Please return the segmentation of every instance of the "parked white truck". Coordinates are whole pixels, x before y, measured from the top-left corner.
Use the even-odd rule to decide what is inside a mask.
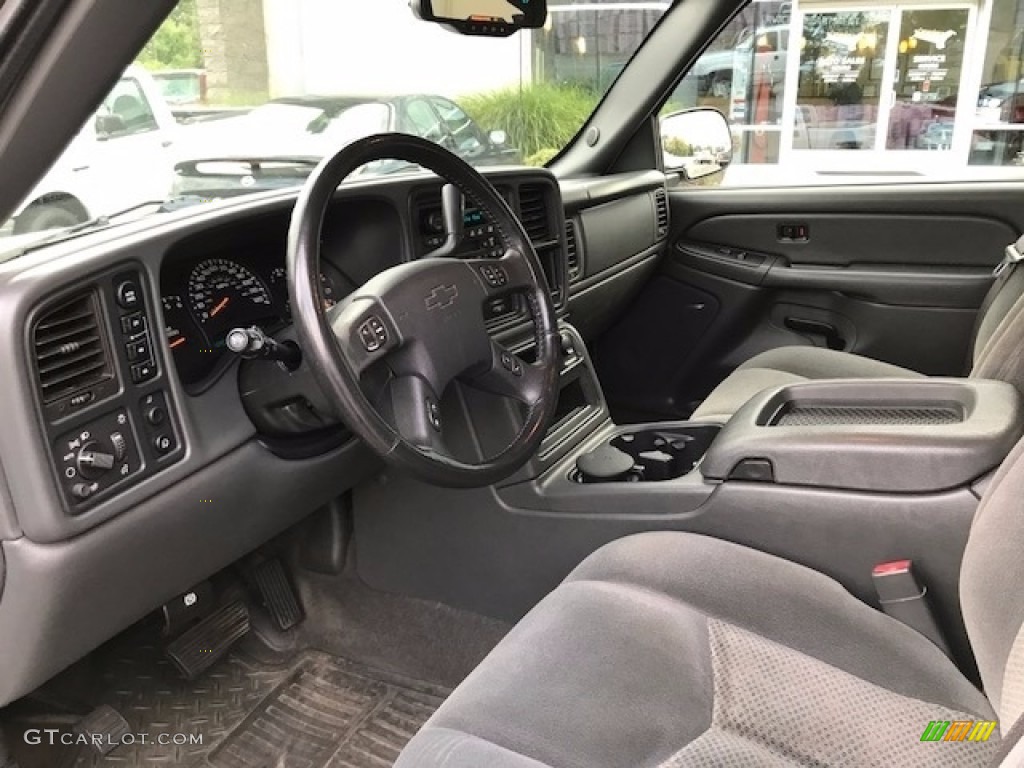
[[[171,188],[180,128],[155,82],[143,69],[133,66],[125,73],[97,111],[13,216],[13,230],[15,234],[70,226],[100,214],[116,211],[151,200],[163,200]]]

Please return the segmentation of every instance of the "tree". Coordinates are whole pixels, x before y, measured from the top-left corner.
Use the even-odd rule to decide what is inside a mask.
[[[143,49],[138,58],[138,63],[149,69],[186,69],[201,68],[203,64],[196,0],[179,0],[178,4]]]

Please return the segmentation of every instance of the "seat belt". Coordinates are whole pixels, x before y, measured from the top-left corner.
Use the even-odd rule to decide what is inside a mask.
[[[979,323],[984,316],[1005,283],[1019,263],[1024,259],[1024,234],[1019,239],[1005,248],[1004,257],[992,272],[994,280],[979,309]]]
[[[952,655],[945,637],[934,616],[927,597],[927,589],[916,577],[911,560],[897,560],[878,564],[872,569],[872,578],[878,599],[883,612],[918,632],[932,642],[948,656]]]
[[[975,352],[974,346],[984,318],[1007,281],[1021,261],[1024,261],[1024,234],[1019,239],[1005,248],[1004,257],[994,269],[992,275],[994,279],[979,308],[973,330],[971,348],[968,355],[967,366],[968,372],[973,366],[973,359]]]
[[[1008,732],[1002,735],[998,749],[989,763],[989,768],[1022,768],[1024,764],[1024,729],[1024,716],[1020,716],[1015,722]]]

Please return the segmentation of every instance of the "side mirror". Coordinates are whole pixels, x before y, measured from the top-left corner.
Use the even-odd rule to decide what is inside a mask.
[[[546,0],[410,0],[410,6],[414,14],[422,20],[441,24],[458,33],[479,36],[506,37],[521,29],[538,29],[543,27],[547,19]]]
[[[489,133],[488,137],[491,144],[499,147],[505,145],[508,139],[506,132],[501,130],[494,130]]]
[[[733,152],[732,136],[728,120],[720,111],[710,108],[696,108],[672,113],[661,118],[660,130],[666,170],[681,172],[689,181],[722,172],[731,161]]]
[[[99,140],[104,140],[115,134],[126,131],[126,125],[124,120],[120,115],[111,113],[97,115],[95,121],[95,131]]]

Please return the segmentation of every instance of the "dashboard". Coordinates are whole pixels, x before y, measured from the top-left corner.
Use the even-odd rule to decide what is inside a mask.
[[[379,458],[334,422],[331,442],[308,435],[269,435],[253,417],[251,394],[262,390],[264,376],[281,374],[304,393],[312,377],[306,366],[290,374],[262,361],[240,361],[223,346],[228,329],[255,324],[283,339],[291,332],[285,261],[287,234],[296,191],[270,192],[172,212],[81,234],[0,264],[0,361],[4,429],[0,431],[0,705],[21,696],[152,609],[240,558],[380,472]],[[489,168],[484,172],[518,216],[536,249],[561,319],[580,306],[580,319],[617,312],[642,277],[636,266],[652,269],[665,243],[655,227],[665,176],[652,172],[567,184],[543,169]],[[353,182],[340,188],[325,216],[321,235],[321,284],[324,302],[335,302],[386,268],[429,256],[440,244],[441,183],[429,173]],[[512,347],[529,344],[532,328],[521,296],[497,295],[484,307],[488,330]],[[449,258],[498,256],[499,243],[486,215],[466,207],[463,240]],[[617,248],[609,230],[646,232],[642,244]],[[267,397],[266,408],[282,405],[281,421],[302,422],[308,412]],[[611,220],[603,230],[589,224],[588,213]],[[608,209],[614,200],[632,201],[622,215]]]
[[[197,396],[210,387],[234,361],[224,342],[229,331],[237,327],[259,326],[264,332],[275,333],[291,323],[285,255],[289,217],[280,215],[226,227],[177,244],[165,256],[161,271],[160,286],[163,329],[178,375],[187,393]],[[324,305],[328,308],[373,276],[401,262],[425,257],[444,242],[439,185],[420,186],[398,199],[357,199],[336,201],[324,221],[321,258],[321,288]],[[542,261],[556,304],[560,302],[564,275],[560,227],[556,225],[554,189],[536,184],[498,185],[502,197],[519,212]],[[464,209],[464,235],[452,258],[502,255],[496,231],[482,211],[467,205]],[[523,318],[526,310],[515,295],[497,297],[485,310],[492,326]]]

